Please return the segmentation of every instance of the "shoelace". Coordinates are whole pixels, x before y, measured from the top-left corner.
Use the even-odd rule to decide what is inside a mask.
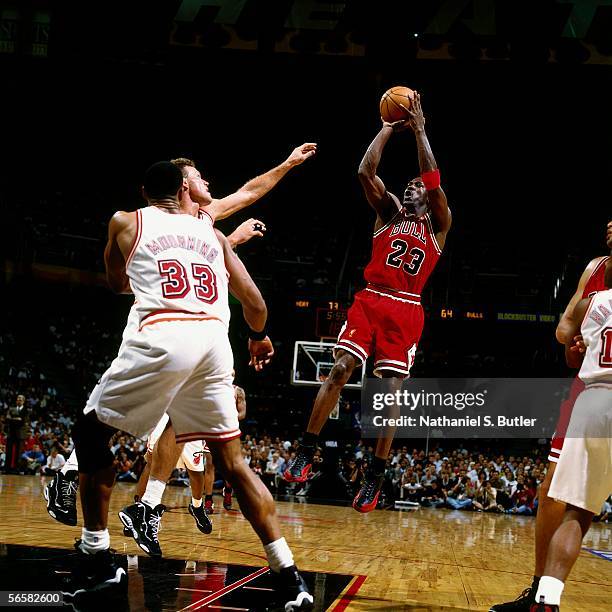
[[[154,515],[149,519],[148,523],[151,528],[152,538],[154,541],[158,541],[158,534],[160,527],[161,515]]]
[[[74,507],[75,503],[77,488],[77,483],[74,481],[70,481],[64,480],[61,486],[62,500],[64,505],[70,508]]]
[[[291,470],[299,470],[300,472],[308,465],[309,461],[307,457],[303,452],[299,452],[296,457],[292,466],[291,465]]]
[[[369,499],[373,497],[375,493],[378,484],[376,479],[368,479],[364,484],[363,490],[364,492],[364,497],[367,497]]]
[[[515,600],[515,601],[519,601],[525,599],[529,597],[531,593],[531,588],[529,587],[525,589],[524,590]]]

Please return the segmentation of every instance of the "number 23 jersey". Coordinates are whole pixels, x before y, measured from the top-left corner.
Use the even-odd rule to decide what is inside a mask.
[[[137,225],[135,240],[126,263],[126,270],[137,304],[140,326],[164,319],[218,319],[229,327],[230,312],[228,301],[228,275],[224,260],[223,249],[216,235],[211,218],[206,214],[200,219],[184,214],[169,214],[154,206],[150,206],[136,211]]]
[[[429,214],[418,217],[401,209],[389,222],[374,233],[371,259],[364,272],[364,278],[370,284],[395,291],[405,298],[419,298],[426,282],[439,260],[441,251],[436,239]]]

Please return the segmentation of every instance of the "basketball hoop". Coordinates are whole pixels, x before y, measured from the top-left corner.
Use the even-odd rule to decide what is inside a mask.
[[[333,353],[334,342],[295,341],[294,356],[291,381],[293,385],[319,386],[324,383],[332,369],[335,361]],[[365,364],[361,364],[353,372],[345,388],[350,389],[361,389],[365,375]]]

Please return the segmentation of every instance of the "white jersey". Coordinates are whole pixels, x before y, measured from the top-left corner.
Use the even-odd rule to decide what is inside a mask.
[[[185,214],[169,214],[153,205],[136,211],[137,219],[136,237],[126,264],[126,270],[136,301],[140,327],[160,320],[177,319],[218,319],[228,328],[230,313],[228,299],[228,275],[225,265],[222,247],[215,234],[212,219],[207,215],[199,219]]]
[[[581,331],[586,348],[584,359],[579,375],[580,379],[589,384],[600,382],[612,384],[612,288],[595,294],[581,326]]]

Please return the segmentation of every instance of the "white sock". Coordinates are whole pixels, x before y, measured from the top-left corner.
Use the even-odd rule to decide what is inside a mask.
[[[86,552],[92,554],[110,548],[110,537],[108,529],[96,531],[92,531],[82,528],[81,548]]]
[[[544,603],[551,605],[560,605],[560,600],[564,587],[564,582],[553,577],[549,576],[542,576],[540,580],[537,592],[535,598],[536,603],[540,603],[540,597],[544,596]]]
[[[278,573],[282,569],[294,565],[294,561],[292,553],[284,537],[279,539],[264,546],[264,547],[270,567],[273,571]]]
[[[195,499],[192,495],[192,506],[195,508],[199,508],[202,504],[202,498],[198,499]]]
[[[154,508],[161,503],[162,497],[166,486],[165,482],[151,477],[148,481],[145,492],[141,500],[144,503]]]
[[[76,452],[74,448],[66,462],[60,471],[64,476],[69,471],[74,470],[78,471],[78,461],[76,456]]]

